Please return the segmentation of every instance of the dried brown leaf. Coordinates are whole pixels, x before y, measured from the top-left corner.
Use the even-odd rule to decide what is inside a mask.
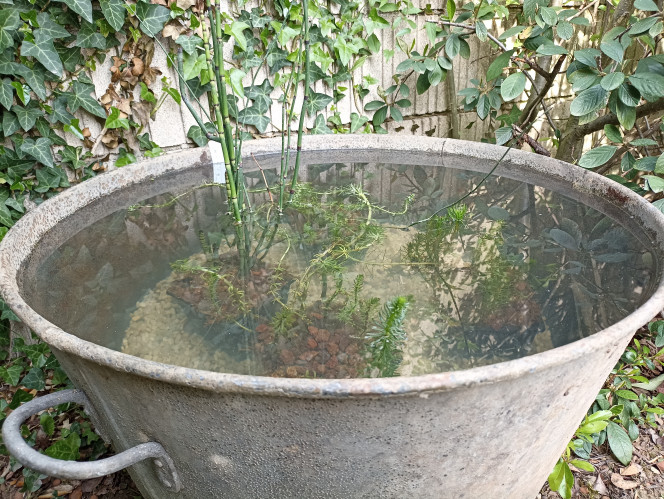
[[[121,114],[122,114],[126,115],[122,117],[125,117],[129,115],[132,114],[131,105],[130,106],[131,100],[127,98],[121,98],[116,106],[121,112]]]
[[[180,8],[186,10],[195,5],[196,1],[197,0],[176,0],[176,5]]]
[[[633,463],[632,462],[629,466],[620,470],[620,474],[623,476],[630,476],[639,474],[642,470],[642,468],[640,465]]]
[[[612,473],[611,477],[611,481],[613,485],[621,489],[626,490],[632,489],[638,487],[640,483],[633,481],[625,480],[620,474],[616,473]]]
[[[132,75],[137,76],[143,74],[144,70],[144,64],[143,60],[135,56],[132,60],[132,64],[133,66],[131,70]]]
[[[598,493],[604,495],[608,494],[609,492],[600,475],[598,475],[592,487]]]
[[[139,123],[144,126],[147,125],[150,118],[150,114],[152,110],[152,104],[144,101],[133,101],[131,103],[132,115],[135,121]]]

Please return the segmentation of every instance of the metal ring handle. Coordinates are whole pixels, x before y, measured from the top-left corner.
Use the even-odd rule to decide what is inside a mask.
[[[62,478],[83,480],[107,475],[128,467],[146,459],[153,458],[160,480],[164,486],[176,492],[181,489],[181,483],[173,461],[162,446],[156,442],[143,443],[110,457],[96,461],[82,462],[60,460],[44,455],[30,447],[22,437],[20,428],[24,421],[40,411],[65,403],[73,402],[85,406],[91,406],[90,401],[81,390],[64,390],[36,398],[26,403],[15,410],[5,419],[2,429],[3,442],[11,455],[24,465],[45,475]]]

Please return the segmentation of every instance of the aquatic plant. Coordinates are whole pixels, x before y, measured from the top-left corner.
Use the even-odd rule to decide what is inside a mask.
[[[373,377],[377,376],[384,377],[395,376],[402,359],[402,350],[407,337],[404,328],[404,322],[409,305],[413,298],[400,296],[386,303],[379,316],[377,323],[365,337],[368,342],[366,349],[368,357],[367,374]]]

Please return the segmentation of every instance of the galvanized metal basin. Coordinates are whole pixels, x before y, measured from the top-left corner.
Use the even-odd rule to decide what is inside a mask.
[[[23,274],[36,266],[54,242],[66,240],[75,228],[68,226],[68,217],[85,207],[91,219],[136,202],[152,181],[176,185],[183,180],[204,182],[212,177],[211,154],[207,148],[172,154],[92,179],[59,195],[24,216],[0,244],[0,292],[15,312],[49,345],[76,386],[87,396],[75,395],[74,400],[87,403],[97,428],[120,451],[153,441],[159,444],[141,448],[139,459],[156,459],[132,465],[129,472],[146,498],[328,497],[517,498],[531,499],[536,495],[635,330],[660,312],[664,299],[661,262],[657,262],[656,291],[637,311],[610,327],[582,340],[528,357],[474,369],[422,376],[373,379],[288,379],[207,372],[151,362],[96,345],[67,333],[36,313],[22,296]],[[640,197],[613,182],[582,169],[548,158],[512,149],[496,173],[546,186],[596,207],[623,223],[638,224],[658,248],[664,243],[664,217]],[[304,152],[325,152],[333,161],[369,161],[376,151],[390,154],[395,162],[449,166],[487,172],[506,150],[501,147],[453,140],[410,137],[334,135],[305,137]],[[280,154],[280,140],[262,140],[244,144],[245,157],[268,158]],[[33,459],[6,430],[7,446],[25,460]],[[48,462],[42,470],[64,476],[81,476]],[[94,475],[110,471],[109,467],[86,471]]]

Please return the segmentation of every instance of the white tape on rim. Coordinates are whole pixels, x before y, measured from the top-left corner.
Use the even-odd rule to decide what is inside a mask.
[[[213,172],[213,182],[218,183],[225,184],[225,164],[222,149],[220,143],[215,141],[209,141],[208,145],[210,150],[212,160]]]

